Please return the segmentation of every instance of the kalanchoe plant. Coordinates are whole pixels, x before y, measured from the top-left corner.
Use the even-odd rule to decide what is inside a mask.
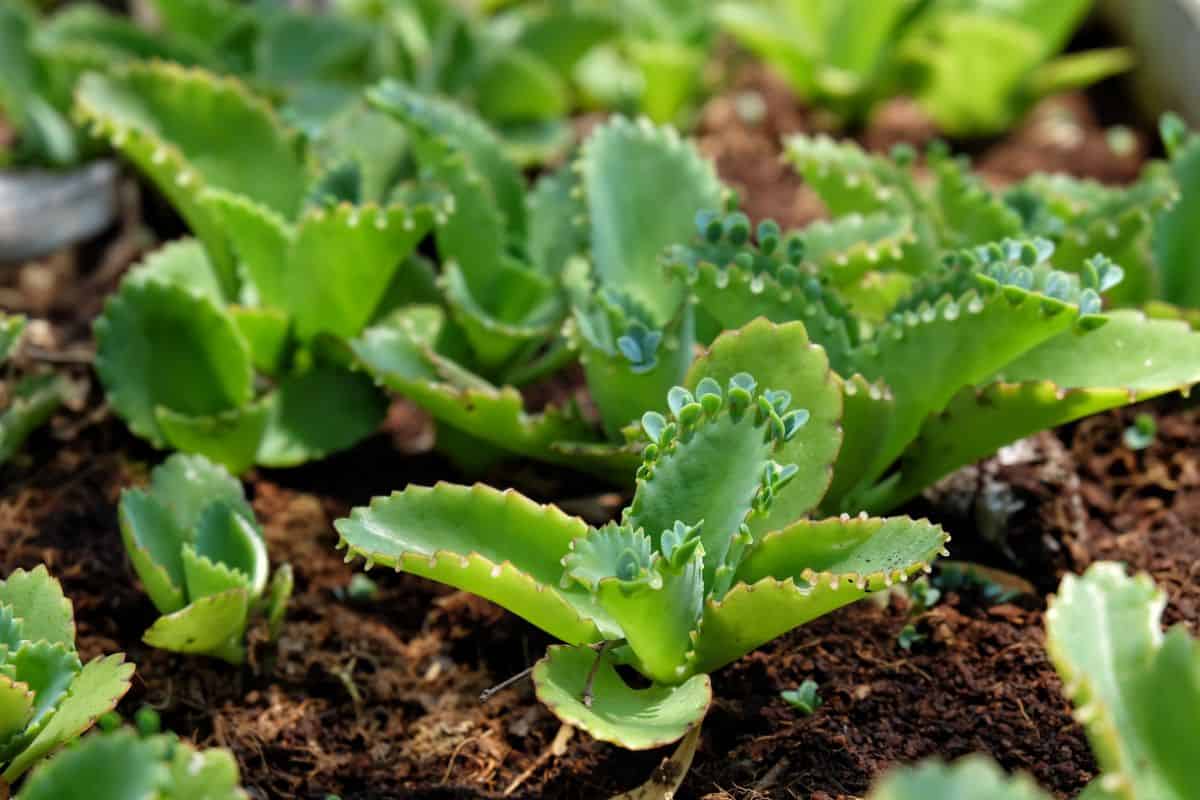
[[[1126,281],[1109,289],[1108,298],[1123,304],[1141,303],[1153,295],[1157,281],[1148,243],[1155,216],[1169,204],[1177,189],[1158,166],[1149,167],[1137,182],[1127,187],[1111,187],[1062,175],[1036,174],[1004,192],[994,192],[974,173],[966,156],[952,157],[942,142],[930,146],[925,163],[932,175],[930,182],[918,179],[916,151],[904,144],[894,149],[890,157],[867,153],[854,143],[835,141],[827,137],[796,135],[786,141],[787,157],[819,196],[835,219],[830,225],[853,236],[854,220],[863,218],[860,253],[836,264],[828,273],[833,284],[851,300],[870,301],[873,288],[903,288],[906,279],[936,268],[945,253],[1009,237],[1042,237],[1055,244],[1064,270],[1102,252],[1125,268]]]
[[[1200,217],[1200,135],[1188,130],[1182,120],[1174,115],[1166,115],[1161,122],[1162,138],[1170,159],[1170,171],[1179,191],[1179,200],[1171,209],[1155,218],[1153,252],[1161,277],[1161,297],[1168,302],[1192,309],[1200,309],[1200,259],[1193,244],[1195,230]]]
[[[145,643],[165,650],[214,656],[235,664],[243,661],[245,631],[254,614],[264,613],[273,637],[278,635],[293,585],[291,566],[284,564],[269,581],[269,563],[265,540],[239,481],[219,466],[199,456],[175,454],[154,470],[149,488],[123,490],[118,515],[126,550],[148,596],[162,615],[144,634]]]
[[[153,797],[157,800],[245,800],[249,797],[239,786],[239,770],[232,752],[217,748],[198,750],[172,734],[162,734],[140,737],[132,730],[93,734],[42,765],[32,773],[17,796],[17,800],[128,800]]]
[[[844,378],[846,435],[826,504],[827,510],[888,509],[916,494],[942,476],[1024,435],[1099,411],[1176,390],[1187,390],[1200,379],[1200,337],[1178,322],[1147,319],[1137,312],[1101,312],[1101,294],[1121,278],[1122,270],[1103,256],[1063,262],[1049,240],[1004,240],[954,253],[938,269],[921,274],[899,298],[878,297],[884,320],[860,317],[836,292],[837,270],[859,262],[879,262],[880,254],[834,260],[831,268],[809,259],[805,230],[785,237],[769,222],[759,228],[759,243],[749,244],[749,224],[738,211],[721,218],[705,215],[698,220],[699,233],[691,246],[675,248],[667,258],[671,270],[688,284],[701,312],[730,330],[761,316],[776,322],[803,321],[813,341],[826,349],[833,369]]]
[[[352,371],[335,340],[354,335],[429,278],[420,263],[408,257],[435,221],[432,207],[357,203],[358,197],[340,197],[336,169],[315,170],[295,133],[281,124],[268,106],[235,81],[156,62],[133,66],[111,76],[88,75],[79,87],[78,112],[164,191],[200,240],[170,244],[130,272],[97,321],[97,368],[113,407],[136,433],[157,446],[202,453],[239,472],[252,464],[291,466],[349,446],[376,429],[386,402],[367,377]],[[360,187],[351,179],[350,194]]]
[[[923,521],[844,516],[821,520],[804,519],[824,494],[839,442],[840,390],[820,348],[810,347],[801,325],[762,325],[720,338],[689,372],[687,387],[673,387],[667,398],[669,413],[646,412],[641,423],[647,441],[633,499],[618,521],[595,529],[553,507],[540,506],[515,493],[474,486],[411,487],[359,509],[335,524],[348,557],[411,572],[471,591],[502,605],[567,643],[553,647],[532,671],[537,694],[557,716],[603,740],[636,750],[661,746],[697,729],[710,703],[709,673],[796,626],[924,570],[948,539],[940,528]],[[614,669],[619,662],[631,665],[654,683],[647,689],[631,689]],[[739,368],[745,362],[761,368],[762,384]],[[793,398],[806,409],[791,409]]]
[[[1090,800],[1184,800],[1200,793],[1200,769],[1195,758],[1195,743],[1200,735],[1200,642],[1190,637],[1182,623],[1163,635],[1160,620],[1166,599],[1145,574],[1130,579],[1120,564],[1100,563],[1092,566],[1083,577],[1066,576],[1047,613],[1047,649],[1076,708],[1075,716],[1084,726],[1102,772],[1081,796]],[[894,772],[869,795],[869,800],[966,800],[1048,800],[1050,796],[1025,776],[1006,778],[997,766],[976,755],[949,767],[934,763]]]
[[[913,0],[821,0],[809,2],[782,0],[720,3],[715,14],[724,28],[781,72],[798,94],[850,122],[862,122],[878,102],[901,93],[915,97],[945,132],[957,136],[998,134],[1018,120],[1035,101],[1056,92],[1080,88],[1129,68],[1130,54],[1118,48],[1058,56],[1091,7],[1091,0],[1067,0],[1051,3],[1029,0],[1001,3],[973,0],[950,2],[917,2]]]
[[[0,380],[0,466],[12,457],[32,432],[46,422],[62,402],[64,390],[62,379],[58,375],[50,374],[31,374],[13,381]],[[19,346],[26,324],[25,317],[0,313],[0,371],[12,366],[6,363]]]
[[[0,787],[6,788],[34,764],[92,726],[97,718],[111,710],[129,688],[133,665],[124,663],[123,653],[97,658],[83,665],[75,649],[75,625],[72,605],[43,565],[31,571],[17,570],[0,583],[0,733]]]
[[[444,427],[473,438],[470,451],[479,452],[479,439],[494,449],[600,469],[625,471],[636,460],[619,433],[682,379],[692,358],[692,320],[683,287],[663,280],[658,260],[663,248],[687,235],[697,210],[720,201],[720,186],[707,162],[672,130],[618,117],[594,130],[571,165],[543,178],[526,199],[519,173],[505,159],[485,127],[462,111],[391,84],[372,94],[372,102],[404,122],[417,143],[416,151],[430,182],[450,193],[453,214],[434,232],[438,254],[443,261],[440,283],[447,312],[431,307],[405,309],[366,331],[350,344],[360,362],[381,382],[429,409]],[[549,408],[537,415],[526,414],[514,385],[525,384],[579,358],[609,437],[608,449],[573,408]],[[672,186],[672,203],[664,208],[659,197],[662,185]],[[559,335],[563,318],[569,315],[569,335]]]

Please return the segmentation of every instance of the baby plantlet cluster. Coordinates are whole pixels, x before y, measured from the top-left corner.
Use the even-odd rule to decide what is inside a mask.
[[[833,256],[831,268],[822,264],[830,252],[811,243],[830,241],[825,224],[783,235],[769,220],[758,227],[758,244],[750,243],[746,216],[732,209],[723,216],[700,215],[693,244],[671,249],[667,268],[687,284],[700,314],[714,320],[719,329],[735,329],[760,316],[775,322],[803,321],[813,341],[825,348],[834,371],[845,379],[846,438],[826,502],[827,510],[887,509],[903,502],[951,471],[1037,430],[1148,397],[1189,388],[1200,379],[1200,340],[1183,323],[1149,319],[1133,311],[1102,312],[1102,297],[1123,279],[1123,269],[1101,254],[1079,262],[1063,261],[1050,239],[1005,239],[946,254],[938,266],[907,276],[906,288],[898,293],[889,282],[862,281],[850,292],[840,282],[839,270],[857,272],[858,266],[881,263],[885,250],[874,248]],[[847,218],[840,225],[867,226],[866,218]],[[890,256],[902,261],[904,252],[896,245]],[[872,313],[856,314],[860,303]]]
[[[176,652],[202,654],[237,664],[245,658],[245,631],[254,613],[264,613],[273,638],[278,633],[293,586],[291,566],[284,564],[270,578],[267,545],[240,483],[224,469],[200,456],[175,454],[153,471],[149,489],[125,489],[120,499],[119,520],[125,548],[149,598],[162,615],[145,633],[143,640],[151,646]]]
[[[1193,743],[1200,734],[1200,642],[1191,637],[1182,623],[1163,635],[1160,620],[1166,597],[1145,574],[1130,578],[1119,563],[1096,563],[1082,577],[1066,576],[1047,613],[1047,649],[1076,708],[1075,716],[1084,726],[1102,772],[1080,797],[1114,800],[1181,800],[1192,797],[1200,781]],[[1007,777],[990,760],[976,755],[950,766],[933,763],[892,773],[869,796],[869,800],[924,800],[977,797],[992,800],[1046,800],[1050,797],[1025,776]]]
[[[153,797],[157,800],[245,800],[249,797],[239,786],[239,769],[231,752],[221,749],[198,750],[172,734],[158,734],[140,737],[132,730],[124,729],[111,732],[93,734],[42,765],[32,773],[17,796],[17,800],[128,800]]]
[[[562,720],[631,750],[657,747],[676,740],[700,724],[711,702],[708,673],[801,624],[926,569],[948,538],[938,527],[922,521],[843,516],[819,521],[804,518],[824,493],[839,440],[840,392],[820,348],[809,347],[802,326],[760,323],[739,334],[724,336],[689,371],[687,385],[668,392],[666,413],[648,412],[641,423],[646,442],[633,499],[618,521],[597,528],[514,493],[441,484],[432,488],[412,487],[378,500],[335,523],[348,558],[403,570],[462,588],[503,605],[566,643],[552,648],[531,673],[538,695]],[[630,688],[614,668],[623,662],[654,682],[647,690]],[[749,361],[773,379],[770,389],[736,366]],[[767,364],[781,352],[800,353],[804,363]],[[792,409],[793,398],[809,407]]]
[[[7,384],[0,382],[0,466],[12,458],[32,432],[45,423],[61,404],[64,392],[63,380],[52,373],[28,375]],[[0,314],[0,370],[11,369],[11,364],[6,363],[17,350],[22,340],[27,322],[23,316]]]
[[[985,135],[1003,131],[1019,119],[1037,100],[1054,93],[1086,86],[1129,68],[1132,56],[1118,48],[1058,56],[1087,14],[1092,0],[1071,0],[1049,4],[1034,2],[996,3],[985,2],[919,3],[903,0],[794,3],[781,0],[755,2],[727,2],[717,5],[716,19],[741,43],[779,71],[797,94],[850,123],[863,122],[878,103],[899,93],[916,98],[944,132],[957,136]]]
[[[100,716],[112,710],[129,688],[134,665],[124,663],[123,654],[99,657],[84,665],[76,652],[73,606],[43,565],[31,571],[17,570],[0,582],[0,774],[0,787],[6,788],[32,766],[91,727]]]

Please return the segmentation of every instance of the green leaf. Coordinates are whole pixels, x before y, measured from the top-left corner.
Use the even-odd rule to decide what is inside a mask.
[[[422,94],[395,81],[387,81],[368,91],[367,98],[372,105],[445,142],[452,151],[464,153],[469,167],[487,182],[505,220],[506,227],[519,239],[523,239],[526,229],[525,186],[519,171],[507,156],[500,138],[475,115],[451,102]]]
[[[937,525],[905,518],[844,517],[818,521],[803,520],[761,538],[746,555],[736,573],[737,582],[722,599],[707,601],[696,642],[694,672],[711,672],[793,628],[910,577],[927,568],[949,539]]]
[[[41,766],[30,776],[18,796],[22,800],[121,800],[156,796],[167,779],[167,768],[161,761],[161,742],[152,740],[142,740],[131,731],[119,731],[111,734],[94,736]]]
[[[386,413],[386,398],[364,374],[333,366],[320,366],[306,372],[285,377],[266,399],[269,415],[257,455],[257,462],[267,466],[292,466],[349,448],[376,430]],[[337,415],[328,413],[333,408],[338,410]]]
[[[1023,774],[1010,778],[990,760],[980,755],[971,755],[949,766],[936,762],[927,762],[919,766],[893,769],[875,786],[866,800],[1049,800],[1050,796],[1038,788],[1031,778]]]
[[[0,674],[0,747],[5,747],[20,733],[25,729],[34,714],[35,693],[25,684],[17,681],[7,675]]]
[[[692,727],[700,725],[712,699],[710,680],[707,675],[697,675],[677,686],[654,685],[645,689],[631,689],[615,670],[611,654],[602,654],[591,684],[593,700],[589,707],[581,698],[598,655],[592,648],[553,646],[534,668],[533,679],[538,698],[562,721],[587,731],[594,738],[634,750],[654,749],[671,743],[683,737]]]
[[[427,206],[354,207],[343,205],[331,211],[311,210],[300,221],[286,262],[287,309],[292,315],[297,336],[306,340],[321,331],[345,337],[357,336],[370,319],[387,289],[392,276],[433,224],[433,211]]]
[[[702,378],[710,377],[725,386],[737,372],[750,372],[763,387],[790,392],[793,407],[807,409],[810,418],[791,440],[777,448],[775,459],[781,463],[798,465],[802,479],[792,481],[774,499],[768,513],[751,521],[751,531],[760,533],[782,527],[811,511],[821,500],[833,476],[833,466],[842,443],[842,391],[839,379],[830,369],[824,350],[811,343],[801,322],[776,325],[763,319],[759,319],[740,329],[722,334],[694,364],[688,374],[686,385],[694,391]]]
[[[245,491],[241,483],[224,468],[201,456],[180,454],[173,454],[152,471],[150,493],[170,511],[180,529],[191,541],[207,508],[214,503],[226,504],[250,521],[256,518],[245,496]]]
[[[108,393],[110,402],[135,433],[160,447],[166,444],[155,418],[155,408],[162,406],[180,413],[199,416],[213,415],[245,404],[252,396],[252,372],[247,345],[231,319],[212,301],[179,287],[153,282],[125,284],[108,302],[94,329],[97,342],[96,368]]]
[[[193,416],[176,412],[161,406],[155,408],[155,419],[167,443],[177,450],[204,456],[224,467],[234,474],[240,474],[254,464],[270,417],[270,399],[261,399],[235,409],[208,416]]]
[[[584,591],[558,589],[562,568],[559,560],[567,553],[570,541],[586,533],[587,525],[552,506],[540,506],[514,492],[502,492],[480,485],[468,488],[441,483],[434,488],[412,487],[354,510],[350,517],[335,522],[342,546],[348,548],[348,558],[358,555],[371,564],[397,568],[466,590],[497,603],[561,639],[574,644],[597,641],[603,618]]]
[[[26,318],[19,315],[13,315],[0,313],[0,364],[4,363],[14,351],[20,340],[26,325]]]
[[[287,220],[278,213],[245,195],[226,189],[208,188],[198,193],[200,206],[222,230],[239,262],[239,275],[243,294],[255,305],[286,310],[290,309],[287,264],[289,245],[294,235]]]
[[[240,776],[237,761],[229,750],[214,748],[198,752],[185,744],[176,744],[169,766],[170,772],[169,782],[170,790],[168,796],[170,800],[243,800],[247,795],[239,787]]]
[[[552,67],[532,53],[516,48],[503,48],[482,65],[478,81],[474,88],[478,110],[485,118],[501,123],[514,123],[560,118],[568,113],[568,87]]]
[[[143,285],[147,283],[166,284],[184,289],[220,307],[225,304],[225,297],[220,282],[220,278],[201,242],[194,239],[181,239],[164,245],[147,256],[137,265],[131,269],[121,285]]]
[[[656,128],[647,121],[635,123],[618,116],[595,130],[583,146],[578,162],[591,223],[591,256],[598,284],[619,289],[645,308],[659,326],[674,318],[684,293],[682,287],[662,280],[658,258],[668,246],[691,238],[697,212],[719,206],[721,187],[709,162],[703,160],[691,144],[680,140],[672,128]],[[672,186],[672,201],[664,205],[661,193],[663,186]]]
[[[238,571],[246,577],[252,598],[259,597],[266,587],[269,569],[267,552],[263,536],[252,517],[247,518],[230,506],[222,503],[214,503],[207,508],[199,521],[193,543],[197,554]]]
[[[3,779],[12,783],[31,766],[48,754],[92,726],[100,716],[112,710],[121,697],[128,691],[134,666],[123,662],[123,655],[117,654],[92,660],[77,674],[65,697],[47,723],[28,746],[14,758],[3,774]]]
[[[153,647],[180,653],[209,655],[236,664],[241,663],[244,657],[243,637],[248,617],[249,599],[247,589],[239,588],[198,599],[179,611],[159,617],[143,636],[143,641]]]
[[[1099,783],[1103,790],[1126,800],[1185,800],[1200,783],[1200,773],[1192,745],[1200,731],[1200,648],[1181,625],[1163,636],[1160,619],[1166,599],[1147,575],[1128,578],[1122,565],[1098,562],[1081,578],[1067,575],[1047,613],[1047,649],[1066,686],[1066,692],[1077,707],[1076,716],[1084,725],[1104,774]]]
[[[0,604],[10,606],[21,620],[21,632],[24,640],[35,642],[43,640],[51,644],[62,644],[73,650],[76,632],[71,602],[64,595],[60,584],[49,573],[43,564],[30,571],[18,568],[0,583]]]
[[[276,570],[271,580],[266,601],[266,613],[270,634],[273,641],[277,639],[281,631],[288,603],[294,590],[294,575],[291,565],[285,563]]]
[[[440,422],[477,437],[506,451],[569,466],[576,462],[567,454],[551,449],[555,442],[587,441],[593,436],[590,427],[575,413],[550,407],[538,414],[527,414],[521,394],[513,387],[497,388],[435,353],[418,331],[414,315],[406,315],[393,323],[370,328],[350,343],[359,361],[376,380],[405,396],[425,409]]]
[[[35,697],[34,712],[28,724],[39,730],[54,712],[66,694],[70,685],[83,666],[74,650],[74,643],[67,644],[61,643],[51,644],[45,641],[27,642],[8,657],[15,673],[15,679],[28,687]]]
[[[1179,187],[1180,198],[1171,209],[1155,218],[1153,233],[1153,253],[1161,271],[1164,299],[1178,305],[1200,308],[1200,253],[1194,245],[1194,240],[1190,233],[1194,230],[1195,220],[1200,218],[1200,136],[1191,133],[1171,157],[1171,172]]]
[[[0,464],[4,463],[18,451],[30,434],[49,420],[62,403],[66,389],[65,383],[59,376],[52,374],[26,376],[11,386],[10,405],[0,411]]]
[[[207,247],[222,277],[222,286],[228,292],[237,286],[222,227],[199,199],[204,187],[220,188],[248,197],[289,219],[295,217],[306,194],[307,176],[294,135],[283,127],[266,101],[253,96],[237,81],[161,62],[128,65],[107,75],[89,74],[81,80],[75,97],[78,114],[155,183]]]
[[[147,594],[160,613],[170,613],[178,610],[186,604],[184,567],[180,554],[181,548],[190,538],[190,532],[181,529],[170,511],[155,497],[140,489],[127,489],[122,492],[119,508],[119,522],[125,548]]]
[[[531,263],[545,274],[553,276],[561,274],[568,260],[586,251],[589,233],[577,175],[568,165],[556,171],[542,175],[529,194],[529,230],[527,248]]]
[[[187,544],[182,548],[182,560],[184,565],[188,598],[190,602],[222,594],[232,590],[250,591],[247,575],[224,564],[197,553],[193,545]]]
[[[858,373],[842,382],[843,406],[842,428],[843,440],[834,468],[833,479],[822,501],[822,509],[830,513],[859,510],[853,496],[855,488],[863,488],[863,479],[871,466],[879,461],[879,454],[888,439],[895,412],[895,401],[890,391],[882,382],[870,383]]]

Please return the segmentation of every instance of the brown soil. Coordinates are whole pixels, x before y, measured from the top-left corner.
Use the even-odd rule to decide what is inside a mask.
[[[0,275],[0,305],[47,317],[35,336],[34,359],[63,366],[79,383],[79,397],[0,474],[0,570],[46,562],[74,601],[84,657],[122,649],[138,666],[138,678],[120,710],[130,714],[145,702],[160,709],[165,726],[202,744],[228,746],[238,756],[246,786],[258,798],[520,797],[598,798],[645,780],[663,754],[626,752],[577,735],[570,738],[521,682],[482,705],[477,694],[536,661],[548,642],[543,634],[484,601],[406,575],[370,573],[380,591],[370,602],[353,602],[345,593],[354,572],[335,550],[331,521],[354,505],[407,484],[462,479],[429,449],[428,420],[397,402],[384,431],[347,453],[294,471],[255,471],[247,482],[276,560],[294,565],[298,585],[278,647],[254,630],[251,660],[242,668],[150,650],[139,639],[156,614],[127,565],[115,521],[120,488],[143,480],[160,457],[109,415],[87,369],[89,322],[126,265],[150,244],[133,194],[123,228],[99,244]],[[904,596],[855,605],[799,629],[714,675],[716,701],[682,798],[846,798],[863,795],[873,778],[890,765],[932,755],[991,754],[1009,769],[1026,769],[1059,798],[1074,797],[1093,775],[1094,763],[1041,645],[1044,597],[1065,570],[1078,571],[1096,559],[1117,559],[1146,570],[1168,591],[1167,619],[1196,626],[1200,613],[1200,464],[1194,444],[1200,434],[1200,411],[1172,398],[1146,407],[1158,416],[1159,438],[1137,454],[1121,443],[1133,411],[1104,415],[1038,438],[950,481],[909,510],[935,516],[955,533],[954,555],[1024,575],[1039,591],[993,605],[980,590],[948,591],[934,609],[915,615]],[[767,114],[758,125],[745,125],[730,96],[716,100],[705,115],[702,142],[725,176],[742,187],[750,213],[797,224],[821,213],[777,159],[777,134],[814,127],[780,87],[760,75],[745,79],[766,96]],[[552,468],[523,464],[487,476],[597,521],[619,507],[619,500],[592,482]],[[1050,163],[1055,148],[1001,143],[978,154],[997,173],[1058,166],[1115,180],[1137,172],[1111,156],[1080,156],[1102,132],[1086,125],[1085,143]],[[895,105],[892,122],[863,136],[874,147],[888,146],[890,136],[929,137],[911,108]],[[778,697],[808,678],[819,682],[824,705],[803,717]],[[897,637],[909,623],[925,638],[905,651]],[[559,399],[572,388],[547,384],[531,400]]]

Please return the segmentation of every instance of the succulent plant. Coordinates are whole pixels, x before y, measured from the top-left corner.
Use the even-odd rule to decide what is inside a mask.
[[[90,735],[42,765],[32,773],[17,795],[17,800],[128,800],[153,797],[157,800],[245,800],[250,796],[240,788],[237,762],[229,751],[222,749],[198,750],[169,733],[140,737],[130,729]]]
[[[717,20],[740,42],[778,70],[800,96],[830,111],[844,121],[855,123],[866,119],[878,102],[899,94],[913,95],[944,131],[957,137],[1001,133],[1044,96],[1074,88],[1081,88],[1129,68],[1132,57],[1122,49],[1093,50],[1058,56],[1087,14],[1092,0],[1070,0],[1050,4],[1029,0],[1007,3],[983,2],[924,3],[902,0],[795,3],[787,0],[761,0],[757,2],[723,2],[716,9]]]
[[[1200,771],[1195,758],[1195,743],[1200,733],[1200,644],[1181,623],[1163,635],[1160,618],[1167,599],[1147,575],[1127,576],[1123,565],[1102,562],[1094,565],[1081,577],[1067,575],[1046,614],[1047,648],[1088,735],[1102,773],[1080,797],[1089,800],[1184,800],[1200,792]],[[1042,800],[1050,798],[1025,775],[1009,779],[988,759],[975,755],[948,767],[934,762],[912,769],[900,769],[885,779],[869,796],[869,800]]]
[[[144,634],[143,640],[152,646],[173,652],[203,654],[239,664],[245,657],[244,636],[253,614],[264,612],[274,638],[278,634],[294,582],[290,565],[282,565],[269,580],[269,561],[264,537],[239,481],[221,467],[200,456],[176,454],[154,469],[149,489],[124,489],[119,506],[120,525],[125,548],[149,598],[162,615]]]
[[[91,727],[101,715],[113,709],[129,687],[134,665],[125,663],[123,654],[99,657],[84,665],[75,650],[75,624],[72,605],[43,565],[29,571],[18,569],[0,583],[0,776],[0,786],[11,784],[34,764]]]
[[[668,392],[668,413],[646,412],[641,423],[646,441],[633,500],[617,521],[595,529],[551,506],[540,506],[518,494],[478,486],[411,487],[359,509],[335,524],[348,559],[404,570],[470,591],[500,604],[563,641],[532,669],[537,694],[560,718],[600,739],[633,749],[657,747],[679,739],[700,723],[710,703],[709,673],[798,625],[922,571],[949,538],[935,525],[906,518],[874,519],[865,515],[806,520],[825,492],[840,437],[841,390],[821,349],[809,345],[802,326],[761,323],[723,337],[689,370],[687,383]],[[646,690],[629,688],[614,667],[628,663],[653,682]],[[757,370],[761,383],[740,369],[745,363]],[[807,408],[791,409],[793,399]]]
[[[1200,217],[1200,135],[1188,129],[1181,119],[1174,115],[1165,115],[1160,125],[1163,141],[1169,156],[1169,169],[1179,192],[1178,202],[1166,212],[1156,216],[1154,226],[1153,253],[1161,275],[1161,297],[1168,302],[1191,309],[1200,308],[1200,261],[1191,245],[1192,233]]]
[[[4,382],[0,383],[4,396],[0,396],[0,466],[10,459],[20,448],[30,434],[47,421],[62,402],[64,388],[62,380],[56,375],[49,373],[28,375],[10,383]],[[0,367],[4,367],[6,362],[20,344],[27,321],[23,316],[0,314]]]
[[[825,506],[828,511],[885,510],[916,494],[945,474],[1027,434],[1096,412],[1176,390],[1186,391],[1200,379],[1200,340],[1180,322],[1148,319],[1134,311],[1102,312],[1100,295],[1122,279],[1122,269],[1099,254],[1080,263],[1060,261],[1054,245],[1046,239],[1006,239],[949,254],[938,268],[919,272],[896,298],[884,284],[875,289],[875,307],[884,309],[881,319],[860,316],[838,290],[838,270],[883,261],[883,250],[854,251],[825,263],[826,252],[807,253],[815,232],[806,230],[784,236],[772,222],[760,225],[758,243],[750,243],[749,223],[739,211],[701,215],[693,244],[674,248],[667,258],[670,271],[685,282],[703,314],[728,331],[761,316],[776,322],[803,321],[813,341],[826,349],[833,369],[845,380],[845,439]]]

